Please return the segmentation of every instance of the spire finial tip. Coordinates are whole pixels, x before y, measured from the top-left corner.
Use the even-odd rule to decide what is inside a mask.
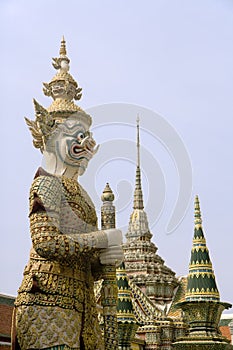
[[[200,204],[199,199],[197,194],[195,197],[194,211],[195,210],[194,216],[195,218],[195,227],[199,228],[202,224],[201,212],[200,208]]]
[[[112,202],[114,199],[114,195],[112,190],[108,182],[107,182],[102,194],[101,199],[104,203],[105,201]]]
[[[63,34],[61,42],[60,51],[59,50],[60,55],[65,56],[66,56],[66,52],[67,54],[66,49],[66,42]]]
[[[140,146],[139,131],[139,123],[140,119],[139,118],[139,114],[137,114],[137,120],[136,118],[137,126],[137,166],[140,167]]]

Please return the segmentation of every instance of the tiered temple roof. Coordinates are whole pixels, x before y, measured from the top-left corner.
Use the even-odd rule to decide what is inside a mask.
[[[174,272],[164,264],[164,260],[156,253],[158,249],[152,241],[151,243],[152,233],[150,232],[147,215],[144,209],[143,196],[141,182],[140,157],[139,123],[137,118],[137,161],[136,174],[133,211],[130,217],[128,229],[126,236],[127,241],[123,245],[125,260],[126,271],[131,281],[135,283],[155,304],[161,308],[165,307],[172,300],[174,290],[178,283],[177,279]]]

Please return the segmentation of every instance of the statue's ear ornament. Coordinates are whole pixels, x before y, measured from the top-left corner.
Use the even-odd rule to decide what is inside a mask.
[[[43,87],[43,91],[44,95],[50,97],[52,95],[51,88],[49,84],[50,83],[43,83],[44,89]]]
[[[76,91],[76,93],[74,97],[75,100],[80,100],[82,96],[82,92],[81,94],[82,90],[82,88],[77,88]]]
[[[39,148],[43,153],[43,144],[42,135],[40,129],[38,127],[37,123],[35,121],[29,120],[29,119],[25,117],[26,124],[27,124],[32,135],[33,139],[33,143],[34,147]]]
[[[52,58],[53,62],[52,63],[53,67],[57,70],[61,68],[60,62],[59,58]]]
[[[28,118],[24,118],[28,126],[33,138],[33,145],[37,148],[39,148],[42,152],[44,151],[46,142],[51,135],[51,134],[56,127],[54,119],[52,117],[44,107],[42,106],[34,99],[33,102],[34,102],[35,112],[35,121],[29,120]]]

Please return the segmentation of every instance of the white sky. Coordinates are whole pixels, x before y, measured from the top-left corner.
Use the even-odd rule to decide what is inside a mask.
[[[21,281],[23,268],[27,261],[30,244],[28,225],[28,192],[35,170],[41,163],[41,154],[32,147],[31,137],[24,122],[24,116],[34,119],[32,100],[33,96],[46,107],[52,102],[42,94],[42,81],[48,82],[55,73],[50,60],[58,55],[61,36],[66,36],[68,55],[71,60],[71,73],[83,89],[83,97],[79,104],[85,109],[92,106],[116,102],[141,106],[156,112],[172,125],[183,141],[192,162],[193,176],[192,203],[195,194],[199,193],[206,236],[222,301],[233,302],[232,265],[232,247],[233,243],[232,226],[233,189],[232,180],[233,170],[232,157],[233,147],[232,128],[233,104],[233,2],[229,0],[177,0],[125,1],[121,0],[77,1],[41,0],[36,2],[27,0],[0,0],[1,84],[1,118],[2,122],[1,153],[1,206],[0,293],[15,295]],[[193,202],[189,207],[183,221],[172,234],[166,234],[165,229],[176,198],[178,182],[175,170],[170,175],[169,157],[159,144],[149,140],[142,129],[141,141],[163,170],[166,188],[166,193],[163,210],[152,229],[154,236],[153,240],[158,247],[158,252],[169,266],[180,276],[187,273],[193,230]],[[130,165],[126,175],[107,167],[93,176],[96,181],[96,191],[100,194],[108,177],[113,188],[117,188],[118,177],[127,178],[132,188],[134,179],[134,165]],[[122,128],[117,136],[108,127],[96,134],[99,143],[110,137],[135,142],[135,130],[126,133]],[[145,174],[143,183],[146,200],[157,195],[150,190],[154,185],[147,181],[157,182],[154,164],[149,170],[142,167]],[[127,226],[131,203],[124,213]],[[154,218],[148,213],[149,221],[154,223]],[[124,120],[122,114],[116,122]],[[125,168],[118,162],[118,169]],[[143,129],[143,114],[140,122]],[[126,195],[130,196],[129,186]],[[138,106],[140,114],[144,111]]]

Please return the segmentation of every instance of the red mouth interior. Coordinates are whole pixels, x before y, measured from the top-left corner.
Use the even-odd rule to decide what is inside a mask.
[[[80,153],[82,150],[83,149],[78,146],[76,144],[73,148],[73,152],[76,154]]]

